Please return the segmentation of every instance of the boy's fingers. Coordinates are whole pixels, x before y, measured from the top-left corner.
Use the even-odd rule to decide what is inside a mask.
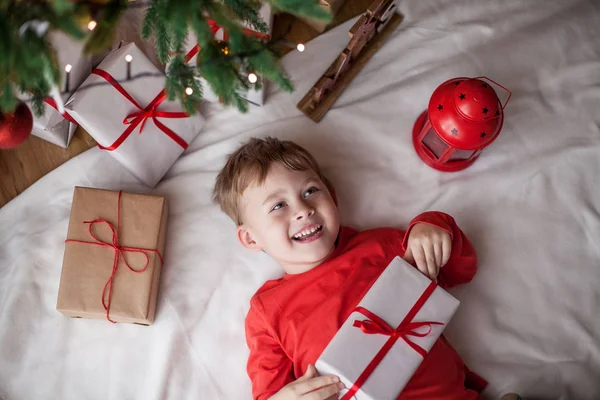
[[[309,364],[307,369],[304,375],[296,380],[296,382],[299,382],[308,380],[315,377],[317,374],[316,368],[315,368],[313,364]]]
[[[442,243],[438,242],[437,242],[433,244],[434,248],[434,252],[436,269],[437,271],[441,267],[443,250],[442,249]]]
[[[443,239],[442,244],[442,262],[441,267],[443,267],[448,261],[450,257],[452,248],[452,240],[450,236],[448,235]]]
[[[425,256],[426,260],[427,274],[432,281],[437,281],[437,269],[435,261],[434,246],[428,245],[424,247]]]
[[[411,246],[413,256],[417,267],[424,275],[428,276],[427,263],[423,247],[420,245],[416,244]]]
[[[412,251],[410,246],[407,246],[407,248],[404,254],[403,259],[409,263],[411,264],[415,261],[413,256]]]
[[[310,393],[302,398],[304,400],[326,400],[338,393],[344,386],[340,382],[328,385],[320,389]]]
[[[322,388],[333,385],[335,388],[339,382],[339,378],[335,376],[331,375],[325,375],[306,380],[298,383],[294,389],[296,394],[300,395],[307,394],[314,391],[316,393],[320,392]],[[331,392],[328,396],[322,397],[325,399],[335,392]]]

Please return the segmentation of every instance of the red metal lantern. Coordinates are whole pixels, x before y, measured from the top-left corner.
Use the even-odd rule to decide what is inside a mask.
[[[440,85],[432,95],[427,110],[420,115],[413,128],[413,144],[418,155],[426,164],[438,170],[449,172],[458,171],[468,167],[475,161],[483,149],[492,143],[500,133],[503,124],[504,116],[503,111],[511,95],[510,91],[487,77],[467,78],[462,77],[448,80]],[[490,81],[508,92],[508,97],[502,105],[493,87],[482,79]]]

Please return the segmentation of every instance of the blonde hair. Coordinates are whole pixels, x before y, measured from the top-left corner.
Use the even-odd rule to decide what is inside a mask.
[[[333,191],[329,181],[325,178],[313,156],[306,150],[292,141],[281,140],[270,137],[263,139],[253,138],[229,155],[226,164],[217,176],[212,198],[220,207],[236,224],[241,225],[240,199],[244,191],[252,184],[263,185],[271,165],[278,164],[295,171],[312,169],[324,183],[333,196]]]

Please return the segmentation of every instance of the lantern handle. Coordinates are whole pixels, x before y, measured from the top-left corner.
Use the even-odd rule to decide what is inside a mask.
[[[508,97],[505,101],[503,105],[502,104],[501,109],[503,112],[505,108],[512,95],[512,92],[505,87],[493,80],[488,77],[484,76],[480,76],[472,79],[486,79],[508,92]]]

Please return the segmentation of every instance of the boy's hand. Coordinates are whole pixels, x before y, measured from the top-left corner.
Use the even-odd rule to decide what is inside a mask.
[[[406,250],[403,259],[412,264],[416,263],[417,268],[425,275],[435,282],[437,282],[437,277],[439,273],[439,269],[445,265],[449,260],[452,247],[452,240],[450,234],[441,228],[425,223],[417,223],[412,228],[410,232]]]
[[[332,375],[318,376],[315,367],[311,364],[304,375],[298,379],[290,383],[277,392],[276,394],[269,398],[269,400],[330,400],[337,399],[337,395],[344,386],[340,381],[338,377]]]

